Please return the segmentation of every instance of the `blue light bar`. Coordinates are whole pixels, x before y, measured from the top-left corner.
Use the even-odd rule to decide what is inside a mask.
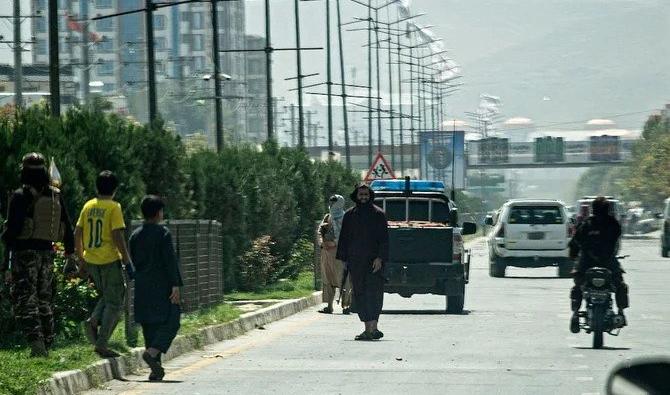
[[[444,182],[440,181],[416,180],[410,180],[410,190],[414,192],[438,192],[443,193],[445,190],[445,186]],[[390,191],[401,192],[405,191],[405,180],[399,179],[395,180],[373,180],[370,186],[374,191]]]

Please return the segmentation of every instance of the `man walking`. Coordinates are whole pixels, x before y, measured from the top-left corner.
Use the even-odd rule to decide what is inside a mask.
[[[388,224],[384,212],[378,207],[374,205],[374,193],[367,185],[363,184],[355,189],[350,196],[357,205],[345,213],[343,220],[336,257],[342,261],[347,262],[352,279],[354,295],[356,306],[360,320],[365,323],[365,331],[355,337],[356,340],[378,340],[384,336],[377,326],[383,303],[383,294],[385,279],[383,275],[383,263],[388,260],[389,250]]]
[[[333,304],[337,288],[340,288],[341,299],[340,303],[343,309],[343,314],[349,314],[351,296],[351,292],[345,291],[342,287],[346,287],[346,283],[350,276],[343,282],[344,267],[341,261],[336,258],[337,247],[345,213],[344,209],[345,201],[343,197],[339,195],[333,195],[329,200],[330,211],[324,218],[319,227],[320,262],[322,285],[322,301],[328,305],[319,311],[320,313],[333,314]]]
[[[76,225],[75,236],[75,246],[80,259],[86,263],[86,270],[93,279],[95,285],[101,296],[91,316],[85,323],[86,333],[90,342],[95,345],[95,352],[104,358],[115,357],[120,355],[108,348],[108,342],[114,331],[123,308],[126,289],[126,284],[122,273],[125,266],[131,264],[125,241],[125,223],[123,217],[121,205],[113,200],[119,183],[117,178],[111,171],[105,170],[100,173],[96,180],[97,197],[88,201],[83,207]]]
[[[168,229],[160,224],[163,219],[164,202],[157,196],[151,195],[145,197],[140,205],[144,219],[143,225],[134,231],[129,240],[130,251],[136,270],[134,307],[135,321],[141,324],[146,348],[142,356],[151,369],[149,381],[161,381],[166,373],[161,365],[161,353],[166,354],[180,327],[180,287],[183,285],[178,262],[172,242],[172,238]]]
[[[2,237],[9,254],[7,265],[0,265],[0,273],[4,272],[9,283],[14,315],[18,326],[31,345],[31,357],[45,357],[54,340],[53,295],[53,271],[54,257],[53,242],[64,241],[66,256],[74,251],[72,229],[60,191],[51,185],[43,154],[33,152],[26,155],[22,159],[20,180],[23,185],[13,193],[9,201],[7,225]]]

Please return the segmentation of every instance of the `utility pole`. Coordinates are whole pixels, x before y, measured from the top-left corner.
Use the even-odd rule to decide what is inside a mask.
[[[351,170],[351,161],[350,142],[348,118],[346,86],[344,64],[344,62],[342,32],[341,11],[340,0],[337,0],[337,11],[338,31],[339,51],[340,63],[341,85],[343,112],[344,131],[345,143],[345,151],[346,165],[347,169]]]
[[[394,124],[393,103],[393,93],[392,52],[391,26],[389,22],[387,25],[387,31],[389,42],[388,58],[389,90],[389,117],[391,152],[391,160],[392,166],[395,170],[396,165],[395,150]],[[389,15],[389,11],[387,7],[387,16]]]
[[[224,146],[222,103],[221,80],[219,42],[218,15],[218,9],[217,5],[219,0],[211,0],[211,22],[213,34],[212,51],[212,57],[214,65],[214,78],[215,104],[216,143],[217,152],[221,152]]]
[[[13,49],[14,55],[14,77],[15,105],[18,109],[23,108],[23,98],[22,94],[23,86],[22,55],[23,49],[21,41],[21,21],[20,19],[21,15],[20,0],[14,0],[13,18],[14,38],[14,45]]]
[[[266,56],[266,96],[267,114],[268,120],[267,124],[268,128],[267,133],[267,140],[274,140],[274,126],[273,103],[272,74],[272,63],[271,65],[272,57],[271,31],[270,16],[270,0],[265,0],[265,20],[266,46],[265,50]]]
[[[414,62],[412,42],[410,40],[410,59],[409,63],[410,85],[410,133],[411,155],[411,165],[413,169],[416,163],[415,152],[415,135],[416,127],[415,129],[414,108],[414,75],[413,70]]]
[[[375,8],[375,24],[374,31],[375,29],[376,52],[376,67],[377,71],[376,75],[377,85],[377,118],[378,140],[378,152],[380,152],[381,154],[383,141],[382,134],[381,111],[381,101],[380,66],[380,50],[379,27],[379,10]]]
[[[332,81],[331,58],[331,49],[330,6],[330,0],[326,0],[326,58],[327,63],[326,67],[327,79],[326,83],[327,87],[327,102],[328,108],[327,112],[328,140],[328,145],[329,155],[334,151],[333,134],[333,125],[332,102]]]
[[[372,44],[371,40],[372,32],[372,0],[368,0],[368,5],[368,162],[372,167],[373,146],[372,113]]]
[[[294,0],[295,25],[296,45],[297,50],[296,52],[297,74],[298,74],[297,78],[298,90],[297,88],[298,102],[298,147],[302,150],[305,146],[304,123],[303,87],[302,82],[303,77],[302,72],[301,54],[300,23],[299,0]],[[293,144],[295,147],[295,140]]]
[[[292,144],[295,148],[296,142],[296,132],[295,125],[296,127],[295,110],[296,105],[292,104],[290,106],[291,134]]]
[[[307,126],[308,144],[315,148],[318,144],[318,139],[317,124],[312,123],[312,117],[317,112],[311,111],[306,112],[307,118]]]
[[[59,37],[58,4],[58,0],[48,0],[48,20],[49,32],[48,36],[49,46],[49,73],[50,99],[51,115],[55,117],[60,116],[60,101],[59,50]]]
[[[402,95],[402,74],[401,51],[402,51],[400,35],[397,35],[398,67],[398,94],[399,98],[398,103],[398,109],[400,114],[399,119],[399,127],[400,149],[400,154],[401,172],[404,177],[405,175],[405,166],[404,143],[404,129],[403,120],[404,116],[403,112]]]
[[[90,97],[90,66],[89,41],[89,24],[88,20],[89,10],[89,6],[88,1],[80,1],[80,16],[83,21],[81,55],[83,64],[81,81],[82,97],[85,104],[88,105]]]
[[[145,30],[147,45],[147,78],[148,84],[149,118],[150,125],[158,118],[155,72],[155,55],[154,48],[155,44],[154,40],[153,21],[153,15],[154,7],[153,0],[145,0]]]

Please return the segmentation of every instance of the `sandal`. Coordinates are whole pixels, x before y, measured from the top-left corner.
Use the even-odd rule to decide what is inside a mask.
[[[373,335],[372,333],[365,331],[360,334],[356,336],[355,335],[355,340],[360,341],[370,341],[374,340]]]
[[[320,313],[327,314],[331,314],[333,313],[333,309],[328,307],[324,307],[323,309],[317,311]]]
[[[384,333],[378,330],[374,330],[372,333],[372,337],[374,340],[378,340],[384,337]]]

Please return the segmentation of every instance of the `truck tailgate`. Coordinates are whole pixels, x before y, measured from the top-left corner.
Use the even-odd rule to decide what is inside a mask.
[[[437,262],[444,263],[451,262],[453,257],[453,229],[446,227],[428,227],[424,228],[412,227],[391,227],[389,230],[390,257],[389,262],[393,264],[398,263],[407,264]]]

